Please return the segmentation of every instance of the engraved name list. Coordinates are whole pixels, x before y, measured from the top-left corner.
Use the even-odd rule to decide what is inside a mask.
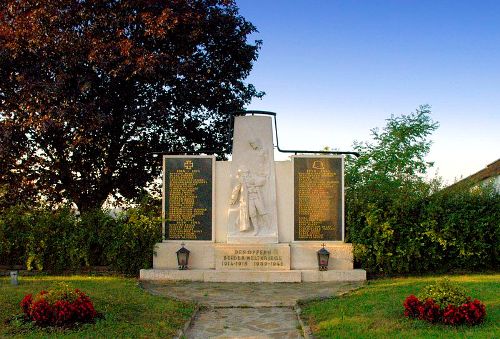
[[[342,241],[342,219],[343,215],[342,206],[342,159],[334,157],[294,157],[294,237],[296,241],[312,241],[323,240]]]
[[[164,207],[165,223],[165,239],[170,240],[211,240],[212,236],[212,172],[213,158],[164,157],[164,168],[165,202]]]

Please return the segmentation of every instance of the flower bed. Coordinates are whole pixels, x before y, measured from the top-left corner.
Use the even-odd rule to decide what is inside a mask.
[[[42,291],[35,295],[29,294],[24,297],[20,304],[26,320],[32,321],[38,326],[59,326],[61,327],[73,325],[76,323],[84,323],[93,322],[98,314],[94,308],[93,304],[89,297],[83,292],[77,289],[73,290],[66,286],[62,286],[59,288],[47,291]]]
[[[411,318],[415,318],[433,323],[437,323],[441,322],[450,325],[460,325],[464,324],[471,325],[482,323],[486,315],[486,307],[477,299],[472,300],[460,287],[451,284],[447,279],[443,281],[426,287],[420,298],[414,295],[408,296],[403,303],[405,316]]]

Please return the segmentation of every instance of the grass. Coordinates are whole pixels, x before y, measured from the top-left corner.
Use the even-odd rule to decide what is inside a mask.
[[[326,300],[309,302],[303,305],[303,316],[309,324],[316,338],[452,338],[500,338],[500,274],[473,274],[475,275],[447,276],[452,281],[458,283],[469,291],[471,296],[480,300],[486,305],[487,316],[485,322],[477,326],[464,326],[454,327],[443,325],[434,325],[418,320],[411,320],[404,317],[402,303],[409,294],[416,294],[426,285],[444,277],[416,277],[383,279],[370,281],[362,288],[343,296]]]
[[[63,337],[75,338],[88,337],[117,338],[166,338],[174,336],[179,328],[183,326],[194,310],[194,305],[173,300],[162,297],[150,295],[139,287],[136,279],[118,277],[66,276],[48,276],[24,277],[20,276],[18,286],[10,286],[10,278],[0,278],[0,337],[20,337],[24,338]],[[27,324],[23,325],[5,322],[14,315],[22,313],[19,304],[25,294],[38,292],[60,283],[64,282],[75,288],[79,288],[91,297],[97,311],[102,312],[105,318],[97,320],[95,324],[86,324],[71,330],[62,330],[51,328],[40,329]]]

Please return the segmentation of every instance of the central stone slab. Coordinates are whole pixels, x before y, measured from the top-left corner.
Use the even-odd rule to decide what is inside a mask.
[[[236,116],[234,122],[234,129],[232,162],[230,179],[231,183],[231,194],[229,198],[227,224],[227,243],[240,244],[252,243],[256,244],[273,243],[278,243],[277,209],[276,196],[276,184],[272,129],[272,121],[270,117],[264,116]]]
[[[215,266],[216,270],[236,270],[253,271],[257,270],[262,271],[285,271],[290,270],[290,248],[289,244],[215,244]]]

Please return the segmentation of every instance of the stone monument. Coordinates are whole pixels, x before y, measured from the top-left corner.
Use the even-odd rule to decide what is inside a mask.
[[[163,241],[157,245],[153,259],[153,269],[140,271],[141,279],[217,281],[258,281],[278,282],[366,280],[366,271],[353,269],[352,245],[344,243],[343,156],[297,155],[286,161],[274,161],[273,126],[271,117],[266,115],[239,115],[234,118],[233,152],[231,161],[216,161],[214,156],[178,155],[165,155],[163,159],[164,186],[163,191]],[[190,252],[188,271],[177,270],[176,251],[181,247],[182,242]],[[319,271],[317,253],[324,243],[330,254],[328,271]]]

